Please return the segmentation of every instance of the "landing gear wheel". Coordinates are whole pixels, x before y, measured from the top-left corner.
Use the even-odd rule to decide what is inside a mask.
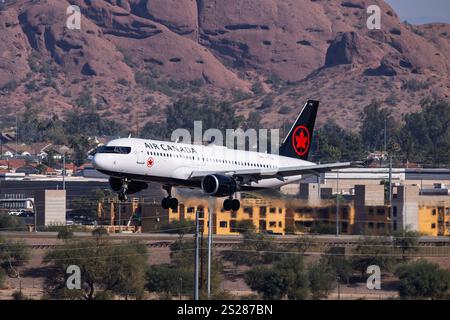
[[[178,209],[178,202],[177,198],[170,198],[169,197],[168,202],[170,209],[174,210],[174,211]]]
[[[167,210],[168,208],[169,210],[169,202],[170,198],[166,198],[168,197],[164,198],[163,197],[161,204],[162,208]]]
[[[232,200],[230,199],[226,199],[225,201],[224,199],[223,207],[225,211],[230,211],[232,208]]]
[[[123,202],[128,200],[128,195],[126,193],[122,192],[121,191],[118,195],[119,201],[122,201]]]
[[[232,199],[234,200],[231,200],[231,209],[234,211],[238,211],[240,208],[240,201],[236,199]]]
[[[164,199],[163,197],[161,204],[162,208],[167,210],[168,209],[177,210],[178,206],[178,199],[170,197],[165,197]]]

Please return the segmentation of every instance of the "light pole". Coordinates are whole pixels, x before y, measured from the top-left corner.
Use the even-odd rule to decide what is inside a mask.
[[[195,242],[195,254],[194,273],[194,298],[195,300],[199,300],[199,212],[197,209],[196,214],[196,221]]]
[[[211,291],[211,271],[212,249],[212,245],[213,237],[212,239],[213,229],[213,215],[214,205],[214,201],[210,196],[209,203],[209,215],[208,220],[209,218],[208,233],[208,259],[207,280],[207,293],[208,299],[210,299]]]
[[[37,232],[37,213],[35,204],[34,200],[35,199],[31,200],[32,206],[33,206],[34,218],[34,232]]]
[[[339,236],[339,170],[337,170],[337,186],[336,203],[336,236]]]
[[[62,174],[63,174],[62,178],[63,186],[63,190],[67,189],[66,188],[65,181],[66,172],[65,159],[65,153],[63,156],[63,165]]]

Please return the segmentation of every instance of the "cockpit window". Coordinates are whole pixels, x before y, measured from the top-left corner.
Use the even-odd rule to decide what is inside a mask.
[[[131,147],[113,146],[102,146],[97,149],[96,153],[105,153],[124,154],[129,154],[131,151]]]

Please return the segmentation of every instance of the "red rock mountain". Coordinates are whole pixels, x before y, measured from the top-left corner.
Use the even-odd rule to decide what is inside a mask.
[[[343,126],[353,128],[362,108],[375,98],[381,101],[400,118],[403,114],[417,110],[423,97],[437,96],[447,99],[450,93],[450,24],[436,24],[414,26],[401,22],[391,7],[381,0],[226,0],[7,0],[0,12],[0,110],[4,116],[1,125],[5,127],[27,100],[33,100],[48,113],[59,113],[72,108],[81,93],[92,95],[97,113],[127,123],[143,122],[160,119],[163,109],[173,101],[183,96],[208,96],[231,101],[243,115],[251,110],[260,110],[269,127],[276,127],[295,116],[306,99],[313,98],[323,101],[318,123],[333,119]],[[70,30],[66,27],[67,9],[71,5],[78,5],[82,11],[81,30]],[[368,6],[373,4],[381,7],[381,30],[369,30],[366,25]]]

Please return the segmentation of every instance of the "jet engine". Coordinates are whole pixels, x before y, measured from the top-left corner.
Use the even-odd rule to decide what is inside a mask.
[[[219,175],[209,175],[205,176],[202,180],[201,186],[204,193],[211,196],[220,197],[230,196],[234,194],[237,190],[237,186],[236,181],[232,178],[227,176]]]
[[[109,179],[109,183],[112,190],[116,192],[119,192],[122,188],[122,184],[123,186],[122,180],[118,178],[110,177]]]

